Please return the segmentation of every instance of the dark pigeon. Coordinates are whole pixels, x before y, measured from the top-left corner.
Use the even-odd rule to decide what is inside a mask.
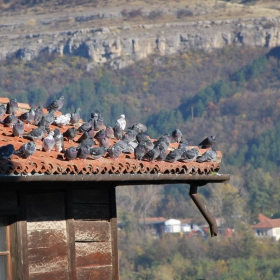
[[[159,146],[154,147],[152,150],[151,150],[146,153],[143,158],[144,159],[151,162],[154,162],[157,157],[158,159],[159,154],[160,156],[160,151]]]
[[[83,160],[84,160],[88,157],[90,156],[91,149],[92,147],[87,145],[83,145],[78,148],[77,158],[79,158]]]
[[[0,147],[0,160],[5,160],[10,158],[13,154],[15,150],[13,145],[12,144],[8,144],[8,145]]]
[[[165,161],[173,163],[174,162],[180,159],[184,151],[181,149],[176,149],[172,151],[166,156],[166,157]]]
[[[197,157],[196,161],[200,163],[205,162],[212,162],[216,159],[217,155],[217,154],[216,150],[212,148],[212,149],[207,151],[203,154],[202,155],[202,156]]]
[[[135,124],[128,129],[131,129],[137,131],[139,133],[143,133],[147,131],[147,129],[146,125],[145,125],[141,123],[137,123]]]
[[[32,108],[28,111],[30,112],[26,112],[20,115],[19,118],[22,121],[27,124],[33,123],[35,118],[35,112],[34,108]]]
[[[177,143],[181,142],[182,138],[182,133],[178,128],[174,130],[171,135],[172,139],[172,142],[176,142]]]
[[[101,114],[99,110],[95,110],[95,111],[91,113],[91,119],[97,121],[100,117],[101,119]]]
[[[127,141],[130,142],[134,141],[136,138],[137,132],[132,130],[129,130],[123,135],[122,139]]]
[[[19,119],[17,123],[13,125],[13,136],[18,137],[22,137],[22,136],[24,132],[24,126],[23,121],[22,123]]]
[[[31,141],[40,140],[42,139],[45,133],[45,130],[43,126],[39,126],[38,128],[32,130],[28,133],[23,135],[23,138],[31,140]]]
[[[76,142],[78,143],[82,143],[82,142],[90,137],[89,133],[88,132],[84,132],[78,139]]]
[[[113,147],[112,145],[112,147],[108,149],[108,153],[110,158],[115,159],[119,158],[122,153],[122,148],[119,146],[114,145]]]
[[[57,152],[65,152],[64,143],[63,135],[59,129],[60,128],[55,128],[53,137],[54,137],[55,142],[54,147]]]
[[[160,154],[159,155],[156,159],[158,161],[164,161],[166,159],[167,153],[165,149],[161,149],[163,150],[160,150]]]
[[[182,155],[181,158],[181,160],[194,161],[195,161],[199,153],[197,149],[193,148],[189,150],[185,150]]]
[[[210,148],[214,145],[215,141],[215,136],[210,136],[206,138],[197,146],[202,149]]]
[[[64,156],[68,161],[72,161],[72,160],[76,159],[78,151],[77,152],[77,148],[72,146],[72,147],[67,148],[65,151]]]
[[[43,139],[42,147],[44,151],[49,152],[52,150],[55,144],[55,141],[53,137],[54,133],[52,130],[48,135],[48,136]]]
[[[123,129],[122,129],[120,124],[117,123],[113,129],[114,131],[114,137],[118,140],[122,139],[123,135]]]
[[[92,157],[92,158],[97,160],[104,156],[106,154],[107,150],[105,147],[98,147],[94,148],[91,148],[90,153]]]
[[[44,114],[43,109],[43,108],[41,105],[37,107],[35,111],[34,121],[35,125],[38,125],[39,121],[40,121]]]
[[[80,113],[81,109],[79,108],[77,108],[74,113],[71,114],[71,116],[70,123],[73,124],[78,123],[81,117],[80,118]]]
[[[154,142],[155,147],[158,143],[159,143],[163,141],[164,142],[169,146],[169,145],[171,142],[171,137],[169,133],[166,133],[166,134],[160,137],[159,139]]]
[[[110,147],[110,143],[108,138],[106,137],[102,139],[101,140],[99,143],[100,147],[103,147],[107,149]]]
[[[106,137],[106,133],[104,129],[103,129],[101,130],[100,130],[96,133],[94,137],[99,143],[100,144],[102,139],[105,139]]]
[[[12,126],[18,122],[18,117],[14,114],[16,113],[12,113],[11,115],[6,116],[6,118],[4,118],[3,122],[4,126],[9,127],[14,127]]]
[[[138,133],[136,136],[136,139],[138,143],[145,141],[143,142],[145,142],[149,140],[150,140],[146,134],[142,133]]]
[[[145,142],[140,142],[136,148],[134,150],[134,155],[136,160],[142,160],[142,159],[146,152],[146,150],[145,146],[146,146]]]
[[[96,120],[94,120],[94,131],[98,131],[102,129],[104,125],[103,120],[103,119],[104,118],[100,117]]]
[[[111,126],[107,126],[105,130],[106,136],[108,138],[114,138],[114,131],[112,127]]]
[[[187,151],[188,149],[188,141],[182,141],[184,142],[181,141],[178,147],[180,149],[184,149],[182,150]]]
[[[146,152],[147,152],[153,149],[154,147],[154,145],[152,141],[151,140],[147,140],[146,142],[145,140],[145,144]]]
[[[44,128],[49,134],[50,130],[50,126],[54,121],[54,112],[52,111],[48,114],[43,115],[41,119],[38,124],[38,126],[44,127]]]
[[[28,142],[22,145],[19,149],[20,150],[15,151],[15,154],[19,154],[25,157],[25,158],[29,158],[34,154],[36,150],[36,146],[34,142],[33,141],[29,141],[31,142]]]
[[[88,137],[88,138],[84,140],[79,144],[78,148],[82,147],[83,146],[87,146],[91,148],[95,145],[95,142],[93,138],[92,137]]]
[[[86,122],[82,124],[78,129],[79,132],[82,133],[90,131],[93,127],[92,128],[92,123]]]
[[[126,150],[127,148],[128,150],[128,142],[124,140],[121,140],[117,142],[113,145],[113,147],[117,147],[117,146],[121,148],[122,152]]]
[[[17,99],[13,98],[15,99],[12,99],[7,103],[6,112],[8,114],[16,113],[18,109],[18,104]]]
[[[1,121],[3,116],[4,116],[6,112],[6,108],[4,104],[1,104],[0,107],[0,121]]]
[[[68,142],[72,142],[75,137],[77,136],[78,132],[78,130],[73,127],[71,128],[70,128],[63,133],[63,137],[67,138]]]
[[[58,98],[46,107],[49,112],[52,111],[59,111],[63,106],[64,102],[63,99],[64,101],[64,96],[61,96]]]

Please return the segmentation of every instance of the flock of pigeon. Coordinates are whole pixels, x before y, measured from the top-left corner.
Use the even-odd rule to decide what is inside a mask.
[[[18,104],[16,99],[11,99],[6,106],[4,104],[0,105],[0,123],[7,127],[11,127],[15,137],[22,137],[31,141],[24,144],[16,151],[12,144],[0,147],[0,159],[9,159],[14,153],[28,159],[35,153],[36,149],[35,141],[42,141],[42,149],[47,152],[51,151],[53,148],[58,152],[62,152],[66,160],[71,161],[77,158],[83,160],[90,158],[97,160],[102,157],[109,157],[116,160],[123,153],[133,153],[136,160],[143,160],[152,162],[157,161],[165,161],[169,162],[182,161],[188,161],[205,162],[214,161],[217,156],[216,150],[212,147],[215,142],[215,136],[210,136],[203,140],[197,147],[207,150],[201,156],[196,148],[188,149],[188,142],[182,140],[182,133],[179,129],[175,129],[171,134],[167,133],[156,140],[152,141],[146,133],[147,127],[141,123],[137,123],[126,129],[126,122],[125,115],[122,114],[116,122],[114,127],[104,126],[103,119],[98,109],[91,113],[91,118],[78,127],[78,123],[80,119],[80,108],[76,109],[74,113],[68,113],[64,115],[54,116],[55,112],[60,110],[64,103],[64,97],[61,96],[46,107],[48,113],[44,114],[42,105],[35,109],[33,108],[17,117]],[[74,142],[77,144],[65,149],[64,146],[64,141],[72,143],[78,134],[82,135]],[[24,125],[28,125],[33,124],[38,127],[24,134]],[[170,143],[180,143],[177,148],[168,152]],[[72,124],[71,128],[62,133],[59,128],[66,126]],[[50,129],[51,124],[58,126],[52,132]],[[116,142],[111,146],[109,139],[116,139]],[[3,120],[2,119],[5,114],[9,114]],[[48,136],[44,137],[47,132]]]

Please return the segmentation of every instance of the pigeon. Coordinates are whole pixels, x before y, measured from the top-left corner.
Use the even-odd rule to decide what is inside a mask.
[[[114,128],[113,127],[114,133],[114,137],[118,140],[122,139],[123,135],[123,129],[122,129],[120,124],[116,124]]]
[[[91,154],[91,149],[92,147],[88,145],[83,145],[78,148],[77,158],[79,158],[83,160],[84,161],[88,156],[89,158],[90,152]]]
[[[18,109],[18,106],[17,99],[13,98],[15,99],[12,99],[7,103],[6,112],[8,114],[16,113]]]
[[[110,148],[108,150],[109,157],[115,160],[115,159],[119,158],[122,153],[122,148],[120,146],[116,145],[115,145]]]
[[[165,161],[173,163],[174,162],[180,159],[184,151],[185,150],[180,149],[176,149],[172,151],[166,156],[166,157]]]
[[[54,133],[52,130],[48,135],[48,136],[43,139],[43,143],[42,146],[44,151],[49,152],[51,151],[55,144],[55,141],[53,137]]]
[[[72,114],[66,113],[68,114],[58,116],[54,118],[54,122],[57,126],[62,127],[70,123],[71,115]]]
[[[30,123],[34,122],[35,116],[35,110],[36,109],[32,108],[28,111],[30,112],[26,112],[20,115],[19,118],[20,120],[29,125]]]
[[[57,152],[63,152],[65,151],[64,144],[63,134],[60,132],[59,128],[55,128],[53,137],[55,141],[54,147]]]
[[[147,140],[146,142],[145,140],[145,146],[146,152],[147,152],[153,149],[154,147],[154,145],[152,141],[151,140]]]
[[[131,129],[137,131],[139,133],[143,133],[147,131],[147,129],[146,125],[145,125],[141,123],[137,123],[135,124],[128,129]]]
[[[81,109],[79,108],[77,108],[74,113],[71,114],[70,123],[73,124],[78,123],[81,117],[80,118],[80,113]]]
[[[140,142],[136,148],[134,150],[134,155],[136,160],[142,160],[142,159],[146,152],[146,150],[145,146],[146,146],[145,142]]]
[[[103,129],[99,131],[95,134],[94,138],[100,143],[102,139],[106,138],[106,133],[104,129]]]
[[[123,135],[122,139],[127,141],[130,142],[134,141],[136,138],[137,132],[133,130],[129,130]]]
[[[1,120],[3,116],[4,116],[6,112],[6,108],[4,104],[1,104],[0,107],[0,120]]]
[[[112,127],[111,126],[107,126],[105,130],[106,136],[108,138],[114,138],[114,131]]]
[[[166,159],[167,155],[166,151],[167,150],[163,149],[159,151],[161,152],[160,153],[159,156],[155,159],[158,161],[164,161]]]
[[[101,140],[100,145],[100,146],[106,148],[107,150],[110,146],[110,142],[108,138],[106,136],[105,138]]]
[[[10,158],[14,152],[15,150],[13,145],[11,144],[9,144],[5,146],[1,146],[0,149],[0,160],[5,160]]]
[[[198,145],[199,148],[204,149],[209,148],[213,146],[215,142],[215,136],[210,136],[206,138]]]
[[[96,120],[94,120],[94,131],[98,131],[102,129],[104,125],[103,120],[103,119],[104,118],[100,117]]]
[[[217,155],[217,153],[215,149],[211,148],[212,149],[207,151],[201,156],[197,157],[196,161],[200,163],[205,162],[212,162],[216,159]]]
[[[69,161],[71,161],[75,159],[76,159],[78,151],[77,152],[77,148],[72,146],[72,147],[67,148],[64,153],[64,157]]]
[[[136,139],[138,143],[142,142],[143,140],[145,142],[149,140],[148,136],[143,133],[139,133],[136,135]]]
[[[128,142],[123,140],[121,140],[117,142],[112,146],[115,147],[117,146],[121,148],[122,152],[126,150],[127,148],[128,150]]]
[[[43,108],[41,105],[37,107],[35,111],[34,121],[35,125],[39,125],[38,124],[44,114],[43,109]]]
[[[49,127],[54,121],[54,111],[50,111],[49,114],[47,114],[43,115],[41,119],[38,124],[38,126],[40,126],[44,127],[44,128],[48,133],[50,132],[50,128]]]
[[[160,137],[159,139],[154,142],[155,147],[158,143],[159,143],[163,141],[164,142],[169,146],[169,145],[171,142],[171,137],[169,133],[166,133],[166,134]]]
[[[78,130],[80,133],[87,132],[92,129],[92,124],[88,122],[86,122],[82,124],[78,129]]]
[[[116,121],[115,125],[119,124],[122,130],[124,130],[126,126],[126,124],[125,115],[124,114],[120,115],[120,118]]]
[[[88,132],[84,132],[78,139],[76,142],[78,143],[82,143],[82,142],[90,137],[89,133]]]
[[[182,155],[181,158],[181,160],[194,161],[195,161],[195,160],[197,157],[199,153],[197,149],[193,148],[189,150],[185,150]]]
[[[101,119],[101,114],[99,110],[95,110],[95,111],[91,113],[91,119],[97,121],[100,117]]]
[[[154,147],[152,150],[151,150],[146,153],[143,157],[143,159],[148,160],[146,161],[154,162],[157,157],[158,159],[159,154],[160,156],[160,151],[159,146]]]
[[[95,142],[93,138],[92,137],[88,137],[82,141],[81,142],[78,147],[79,148],[83,146],[87,146],[91,148],[92,147],[95,145]]]
[[[75,137],[77,136],[78,132],[78,130],[73,127],[71,128],[70,128],[63,133],[63,137],[67,138],[68,142],[72,142]]]
[[[99,158],[103,157],[107,151],[107,149],[105,147],[101,146],[102,147],[91,148],[90,153],[93,159],[99,160]]]
[[[32,130],[28,133],[23,135],[23,138],[31,140],[31,141],[40,140],[42,139],[45,133],[45,130],[43,126],[39,126],[38,128]]]
[[[180,149],[184,149],[182,150],[187,151],[188,149],[188,141],[182,141],[184,142],[181,141],[178,147]]]
[[[171,135],[172,139],[172,142],[176,142],[177,143],[181,142],[182,137],[182,133],[178,128],[174,130]]]
[[[30,159],[30,157],[34,154],[36,150],[36,146],[34,142],[33,141],[29,141],[31,142],[28,142],[24,144],[16,151],[15,150],[15,154],[19,154],[25,157],[26,158]]]
[[[9,127],[14,127],[12,126],[18,122],[18,118],[15,114],[14,112],[10,115],[6,116],[6,118],[4,118],[3,122],[4,126]]]
[[[22,137],[22,136],[24,132],[24,126],[23,121],[22,123],[19,119],[18,122],[13,125],[13,136],[18,137]]]
[[[49,112],[52,111],[59,111],[63,106],[64,102],[63,99],[64,101],[64,96],[61,96],[58,98],[46,107]]]

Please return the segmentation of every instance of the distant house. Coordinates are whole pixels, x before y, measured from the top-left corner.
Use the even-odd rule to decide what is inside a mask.
[[[256,236],[259,237],[271,237],[275,239],[275,240],[279,240],[280,238],[280,219],[271,219],[262,214],[259,214],[259,218],[258,216],[260,222],[257,224],[250,227],[254,230]]]

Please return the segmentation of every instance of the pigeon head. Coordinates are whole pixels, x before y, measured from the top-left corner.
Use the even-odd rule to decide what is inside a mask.
[[[121,118],[125,118],[125,115],[123,114],[120,115]]]

